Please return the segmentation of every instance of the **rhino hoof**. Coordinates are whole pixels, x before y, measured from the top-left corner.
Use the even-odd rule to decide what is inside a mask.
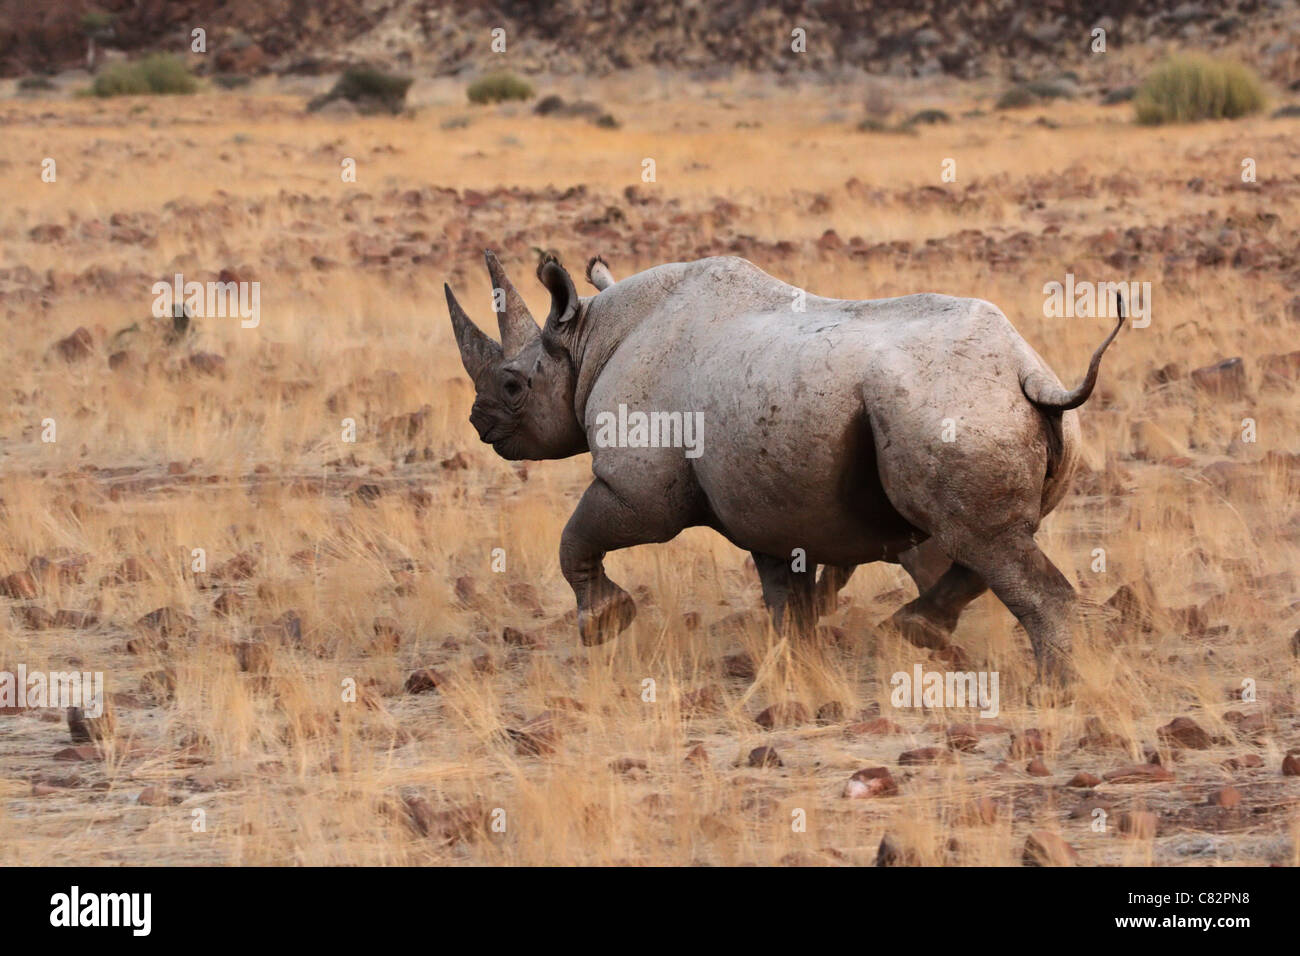
[[[636,614],[636,604],[627,593],[620,591],[602,600],[593,603],[591,607],[586,609],[578,609],[578,624],[581,641],[586,646],[598,645],[614,638],[632,622]]]
[[[895,630],[908,642],[917,647],[932,649],[945,648],[950,642],[950,634],[921,615],[902,609],[889,618],[887,624]]]

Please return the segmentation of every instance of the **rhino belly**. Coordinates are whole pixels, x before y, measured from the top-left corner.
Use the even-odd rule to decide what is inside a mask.
[[[728,417],[715,409],[717,429],[704,454],[693,464],[696,478],[709,503],[716,528],[739,548],[784,557],[801,548],[810,564],[855,564],[892,559],[927,536],[904,519],[890,502],[881,484],[870,427],[863,410],[791,409],[785,417],[768,409]]]

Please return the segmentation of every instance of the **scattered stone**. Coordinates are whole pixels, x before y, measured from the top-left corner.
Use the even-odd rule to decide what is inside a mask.
[[[843,798],[856,799],[864,799],[897,795],[899,791],[898,787],[889,770],[883,767],[861,769],[853,774],[846,783],[842,793]]]
[[[754,718],[757,724],[765,729],[769,730],[808,723],[811,718],[807,706],[797,701],[784,701],[771,705]]]
[[[1038,830],[1031,833],[1026,840],[1022,857],[1023,865],[1036,867],[1055,866],[1072,866],[1078,861],[1078,854],[1073,847],[1058,835],[1045,830]]]
[[[721,688],[716,684],[709,684],[684,694],[681,699],[681,708],[683,716],[688,718],[716,714],[725,710],[725,704]]]
[[[885,717],[876,717],[871,719],[850,724],[845,729],[846,734],[851,736],[900,734],[904,731],[901,726]]]
[[[425,668],[412,671],[405,683],[405,691],[409,694],[419,694],[438,690],[445,682],[444,676],[438,671],[432,668]]]
[[[1242,803],[1242,795],[1235,787],[1229,786],[1213,792],[1206,801],[1211,805],[1221,807],[1225,809],[1234,809]]]
[[[1116,827],[1123,835],[1139,840],[1149,840],[1155,837],[1160,821],[1156,815],[1148,810],[1126,810],[1120,813],[1116,821]]]
[[[1086,772],[1079,772],[1066,784],[1067,787],[1078,788],[1091,788],[1096,786],[1102,782],[1101,778]]]
[[[1029,775],[1043,777],[1051,775],[1051,772],[1041,758],[1035,758],[1030,761],[1026,767],[1026,771]]]
[[[1174,774],[1159,764],[1145,763],[1122,767],[1104,774],[1104,780],[1109,783],[1120,784],[1136,784],[1173,781]]]
[[[831,701],[819,706],[816,715],[816,723],[823,725],[828,725],[844,722],[846,715],[846,709],[842,702],[836,701]]]
[[[782,767],[783,763],[778,753],[774,748],[767,746],[761,746],[752,750],[748,756],[747,763],[749,767]]]
[[[903,766],[933,764],[946,758],[948,752],[938,747],[924,747],[903,752],[898,759],[899,764]]]
[[[1243,398],[1246,393],[1246,379],[1244,363],[1240,356],[1222,360],[1212,365],[1194,370],[1190,373],[1191,382],[1199,390],[1209,395],[1232,399]]]
[[[234,647],[234,653],[239,667],[242,672],[258,674],[267,674],[271,672],[273,663],[273,653],[270,646],[262,641],[246,641],[237,643]]]
[[[1168,724],[1157,729],[1157,735],[1160,739],[1171,746],[1199,750],[1208,749],[1212,744],[1212,739],[1206,731],[1190,717],[1182,716],[1176,718]]]

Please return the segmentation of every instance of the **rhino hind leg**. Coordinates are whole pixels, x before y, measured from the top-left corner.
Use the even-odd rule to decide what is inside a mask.
[[[667,541],[683,528],[671,515],[651,509],[636,509],[620,498],[599,478],[589,486],[563,531],[560,548],[561,571],[573,590],[577,601],[579,635],[584,645],[600,644],[614,638],[632,622],[636,614],[635,604],[630,595],[605,574],[603,559],[608,552],[640,544]]]
[[[764,602],[770,614],[775,631],[805,635],[811,633],[816,623],[817,613],[816,569],[801,572],[793,571],[789,558],[751,552],[761,583]]]
[[[1077,594],[1067,578],[1038,546],[1028,533],[979,543],[961,554],[962,560],[976,567],[993,592],[1023,626],[1029,638],[1035,656],[1039,682],[1059,685],[1072,683],[1075,675],[1072,659],[1072,642],[1078,603]]]
[[[963,609],[988,589],[988,585],[980,574],[962,565],[950,561],[944,556],[948,568],[916,598],[895,613],[888,622],[904,639],[918,647],[939,648],[947,646]],[[922,578],[913,573],[920,586]]]
[[[859,565],[823,565],[816,583],[814,601],[818,618],[831,613],[837,608],[838,593],[849,581]]]

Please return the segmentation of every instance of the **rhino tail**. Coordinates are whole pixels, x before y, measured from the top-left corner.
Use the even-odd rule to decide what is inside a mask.
[[[1123,296],[1116,294],[1118,320],[1113,330],[1094,352],[1084,379],[1076,388],[1068,391],[1054,381],[1051,376],[1036,368],[1027,369],[1021,376],[1021,388],[1028,400],[1041,410],[1050,414],[1058,414],[1078,407],[1085,403],[1092,393],[1096,383],[1102,357],[1107,348],[1116,337],[1126,318]]]

